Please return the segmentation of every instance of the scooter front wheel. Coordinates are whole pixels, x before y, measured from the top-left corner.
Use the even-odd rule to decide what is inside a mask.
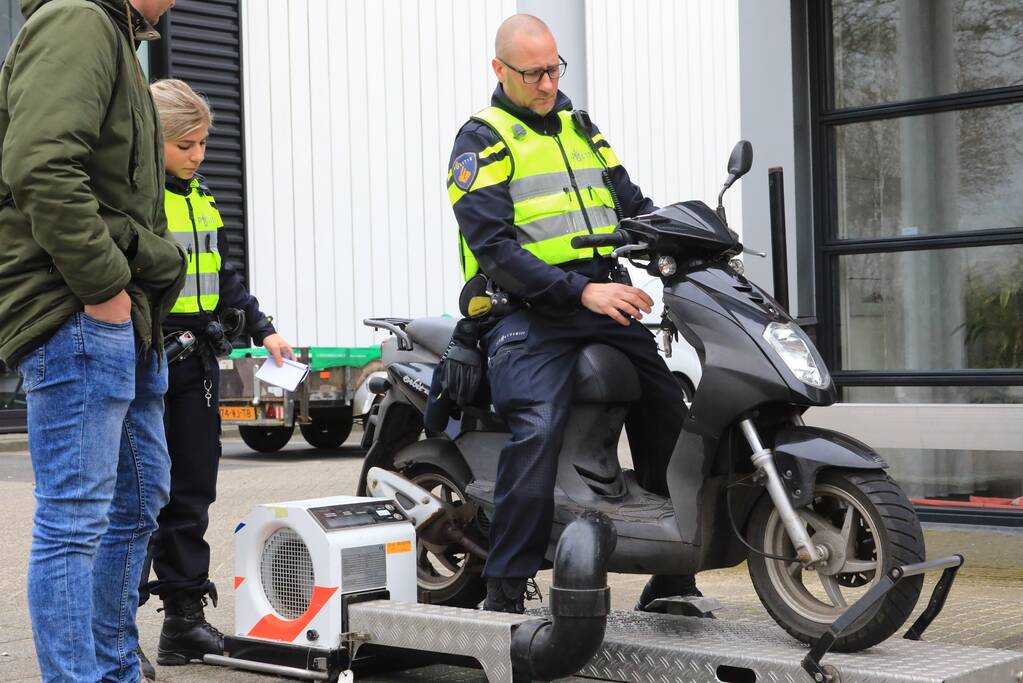
[[[765,608],[780,626],[802,642],[812,642],[828,629],[832,622],[893,567],[922,561],[925,557],[923,534],[914,508],[902,490],[882,471],[833,470],[823,473],[815,483],[813,500],[808,506],[797,509],[813,542],[827,549],[828,562],[813,569],[806,569],[797,561],[774,560],[751,551],[748,564],[752,582]],[[922,575],[901,581],[880,603],[835,643],[834,651],[857,651],[870,647],[892,636],[908,619],[922,590]],[[748,530],[752,545],[771,555],[794,558],[796,551],[770,498],[765,495],[754,511]]]

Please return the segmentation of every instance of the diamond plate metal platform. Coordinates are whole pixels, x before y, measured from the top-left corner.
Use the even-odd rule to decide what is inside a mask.
[[[799,664],[809,650],[776,627],[709,619],[613,611],[609,618],[604,642],[600,650],[578,676],[600,680],[636,683],[718,683],[725,681],[814,683]],[[1023,683],[1023,654],[1018,652],[893,638],[867,651],[853,654],[828,654],[822,662],[836,670],[838,683]],[[534,616],[542,616],[546,610],[536,610]]]
[[[472,657],[477,660],[491,683],[512,683],[513,677],[510,655],[512,629],[515,625],[536,618],[532,615],[518,615],[414,603],[379,600],[349,605],[349,630],[368,635],[371,644]]]

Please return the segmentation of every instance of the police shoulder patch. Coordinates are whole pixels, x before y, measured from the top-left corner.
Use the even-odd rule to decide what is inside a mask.
[[[467,192],[470,188],[478,173],[479,167],[479,163],[477,154],[473,152],[468,152],[460,155],[452,162],[452,175],[453,181],[457,187]]]

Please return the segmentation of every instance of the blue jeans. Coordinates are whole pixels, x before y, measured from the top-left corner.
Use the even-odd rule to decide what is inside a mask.
[[[19,365],[28,401],[29,445],[36,483],[36,506],[28,573],[28,597],[35,647],[44,681],[112,681],[136,683],[140,677],[135,649],[139,638],[135,621],[140,576],[150,535],[155,530],[158,513],[168,500],[170,464],[163,427],[163,396],[167,388],[166,366],[158,367],[155,354],[137,359],[132,325],[101,322],[77,312],[46,343],[30,352]]]

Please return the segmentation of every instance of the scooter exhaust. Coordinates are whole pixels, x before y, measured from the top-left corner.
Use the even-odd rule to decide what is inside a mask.
[[[576,673],[594,656],[603,641],[610,604],[610,589],[607,585],[607,562],[616,545],[617,533],[611,520],[601,513],[588,511],[568,525],[560,538],[555,552],[553,582],[550,594],[551,621],[538,621],[521,624],[512,636],[512,663],[517,673],[534,680],[548,681]]]
[[[455,544],[481,559],[487,559],[488,552],[464,532],[452,505],[438,498],[428,491],[398,473],[373,466],[367,473],[367,489],[370,496],[392,499],[396,501],[413,523],[418,537],[435,544]]]

